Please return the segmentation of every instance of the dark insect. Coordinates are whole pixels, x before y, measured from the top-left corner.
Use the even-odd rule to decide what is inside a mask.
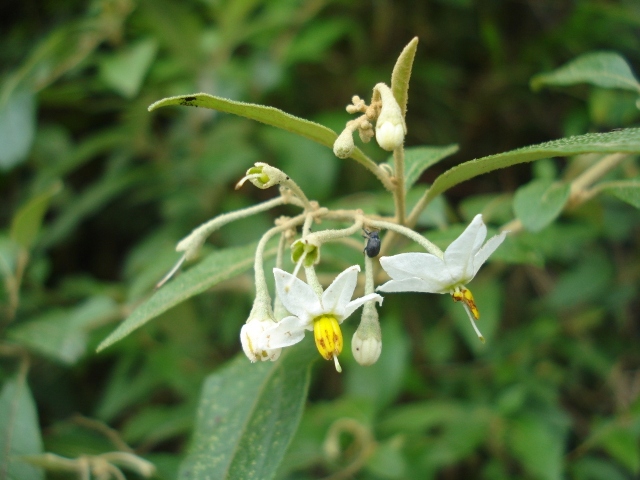
[[[370,231],[364,228],[364,237],[367,238],[367,243],[364,249],[364,253],[365,252],[369,258],[374,258],[379,254],[381,245],[381,240],[379,236],[379,231]]]

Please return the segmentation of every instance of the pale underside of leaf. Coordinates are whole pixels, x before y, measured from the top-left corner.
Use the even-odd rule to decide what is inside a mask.
[[[404,161],[405,167],[405,189],[408,191],[417,182],[424,171],[435,164],[458,151],[458,145],[454,144],[441,147],[431,146],[409,147],[405,149],[405,157]],[[392,170],[395,171],[395,165],[393,155],[390,155],[387,161]]]
[[[245,480],[267,480],[273,477],[296,430],[305,404],[309,382],[310,366],[318,355],[309,340],[295,347],[287,348],[277,362],[260,362],[253,365],[241,354],[225,367],[208,377],[204,385],[197,416],[193,443],[189,454],[181,466],[179,478],[183,480],[205,480],[241,478]]]
[[[183,106],[207,108],[237,115],[254,120],[282,129],[309,139],[332,149],[338,135],[333,130],[320,124],[294,116],[276,108],[236,101],[201,93],[164,98],[147,107],[150,112],[162,107],[169,106]],[[350,157],[369,168],[376,169],[377,165],[358,148],[356,147]]]
[[[559,182],[555,182],[551,179],[545,180],[540,179],[532,182],[518,189],[514,197],[513,208],[516,216],[527,230],[536,232],[541,230],[548,225],[556,218],[560,215],[569,197],[570,191],[570,184]]]
[[[396,100],[401,109],[403,117],[406,115],[408,96],[409,83],[411,75],[413,63],[418,43],[418,37],[414,37],[405,47],[399,56],[393,70],[391,78],[391,89]]]
[[[637,208],[640,208],[640,180],[622,180],[618,181],[609,182],[601,188],[605,192],[613,195],[619,199]]]
[[[450,169],[438,177],[426,194],[427,203],[432,199],[452,187],[467,180],[486,173],[513,165],[551,157],[560,157],[591,153],[640,153],[640,128],[631,128],[613,131],[608,133],[593,133],[560,139],[518,149],[465,162]]]
[[[203,292],[221,282],[244,272],[252,266],[255,252],[255,245],[229,248],[214,252],[195,266],[180,275],[157,291],[145,302],[134,310],[97,348],[98,352],[120,340],[152,319],[191,297]],[[265,258],[272,256],[275,252],[269,251],[265,253]]]
[[[640,92],[640,85],[624,58],[615,52],[591,52],[583,55],[551,72],[537,75],[532,78],[531,85],[535,91],[546,85],[558,85],[563,86],[581,83],[588,83],[605,88],[617,88]]]

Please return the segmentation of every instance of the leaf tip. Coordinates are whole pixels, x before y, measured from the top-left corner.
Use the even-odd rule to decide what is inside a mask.
[[[158,108],[158,104],[163,100],[160,100],[155,102],[148,107],[148,111],[151,112]]]
[[[100,343],[96,349],[96,353],[100,353],[101,352],[122,338],[118,337],[114,337],[114,332],[111,333],[111,334]]]

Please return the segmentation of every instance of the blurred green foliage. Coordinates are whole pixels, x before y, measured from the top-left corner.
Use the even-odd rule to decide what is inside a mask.
[[[196,414],[205,377],[213,372],[228,376],[239,348],[238,331],[248,314],[253,285],[247,273],[181,302],[101,354],[93,354],[100,341],[151,295],[154,285],[176,261],[175,242],[214,215],[271,198],[273,194],[248,188],[233,193],[233,185],[256,160],[271,163],[289,173],[312,198],[328,204],[347,194],[358,194],[354,206],[380,205],[376,179],[355,162],[339,160],[312,141],[237,117],[202,109],[168,108],[149,114],[146,106],[163,97],[201,91],[236,100],[270,105],[341,131],[347,118],[344,108],[353,94],[368,96],[374,84],[388,79],[398,53],[414,35],[420,38],[409,94],[407,147],[460,145],[459,151],[421,176],[413,203],[439,174],[459,162],[565,136],[638,125],[637,91],[594,82],[567,85],[543,75],[590,51],[615,51],[640,73],[640,5],[636,0],[514,1],[347,2],[335,0],[190,0],[108,0],[11,3],[0,7],[3,38],[0,101],[0,266],[4,287],[0,292],[0,428],[0,479],[45,479],[44,471],[21,461],[19,456],[50,452],[69,459],[117,451],[137,453],[157,466],[156,478],[175,479],[193,433],[203,431]],[[487,345],[479,345],[460,308],[444,297],[410,294],[388,296],[382,313],[383,353],[376,365],[361,368],[345,348],[343,376],[318,361],[312,372],[309,399],[298,430],[279,469],[278,478],[336,478],[395,479],[438,478],[614,480],[636,478],[640,471],[640,326],[638,311],[640,276],[637,160],[631,157],[604,179],[628,183],[603,185],[603,195],[561,214],[568,184],[594,157],[544,160],[494,172],[452,188],[420,216],[418,226],[442,228],[429,237],[445,247],[480,210],[494,227],[518,218],[530,229],[510,238],[473,283]],[[292,212],[285,208],[227,226],[211,238],[203,253],[254,243],[278,215]],[[384,152],[367,144],[361,148],[376,161],[387,161]],[[78,478],[74,469],[47,472],[46,478]],[[128,476],[145,473],[145,465],[122,463]],[[532,209],[531,199],[546,198],[544,211]],[[340,262],[327,247],[327,261]],[[349,339],[356,325],[345,325]]]

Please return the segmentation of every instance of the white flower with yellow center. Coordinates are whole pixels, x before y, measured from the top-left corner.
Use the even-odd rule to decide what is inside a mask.
[[[449,245],[442,258],[428,253],[406,253],[380,259],[380,263],[392,280],[378,287],[377,291],[388,292],[424,292],[428,293],[451,294],[454,301],[462,302],[474,329],[480,340],[484,343],[484,338],[474,323],[480,316],[471,291],[465,287],[475,276],[483,264],[504,240],[507,232],[505,231],[484,242],[488,231],[482,219],[482,215],[478,214],[460,236]]]
[[[291,315],[284,318],[274,326],[264,331],[262,344],[265,348],[274,349],[290,346],[302,340],[306,330],[313,330],[316,345],[321,355],[328,360],[334,359],[336,370],[341,371],[338,357],[343,347],[343,339],[340,324],[358,308],[368,301],[375,300],[382,304],[383,298],[378,294],[372,293],[351,301],[357,282],[357,277],[360,267],[356,265],[344,270],[320,296],[315,293],[311,286],[294,276],[278,268],[273,268],[277,293],[283,305]]]

